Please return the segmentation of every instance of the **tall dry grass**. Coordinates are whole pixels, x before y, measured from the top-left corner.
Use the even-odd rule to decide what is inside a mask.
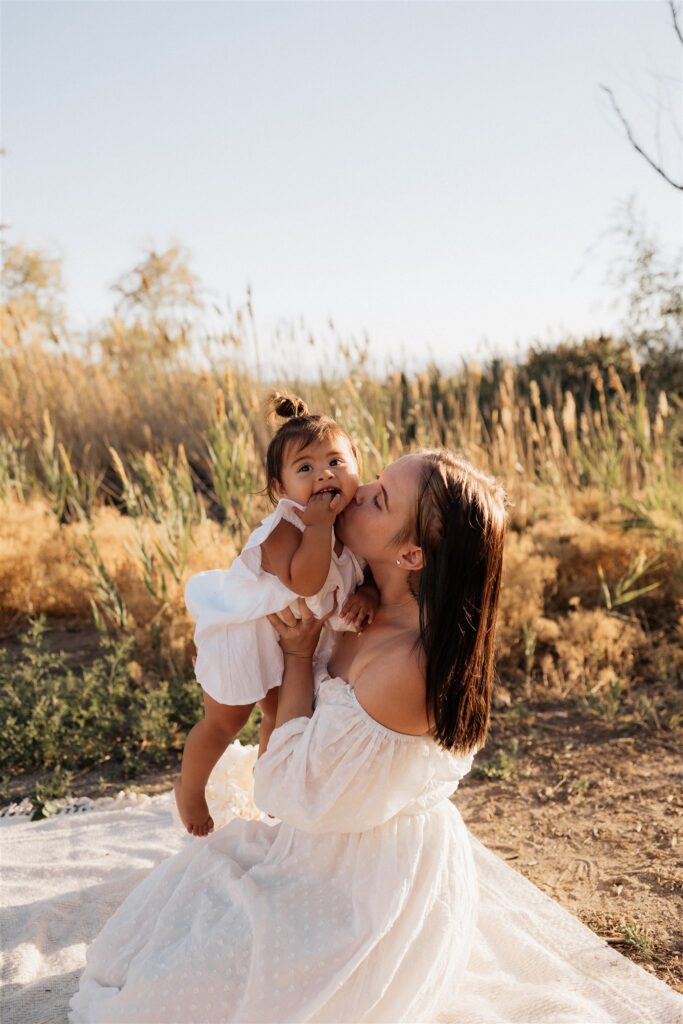
[[[268,506],[260,494],[268,433],[258,414],[265,387],[234,368],[195,375],[182,366],[154,361],[138,365],[134,373],[116,372],[35,346],[8,349],[2,356],[0,490],[5,510],[1,614],[42,611],[82,614],[88,611],[86,576],[68,552],[76,550],[78,538],[91,537],[111,569],[110,577],[127,591],[124,607],[148,621],[150,608],[141,595],[159,605],[173,597],[188,574],[207,562],[226,561]],[[487,402],[482,402],[482,368],[471,362],[457,378],[443,376],[437,367],[409,379],[400,371],[383,380],[371,378],[356,364],[342,380],[303,385],[293,379],[312,407],[326,410],[346,426],[359,443],[368,476],[415,445],[448,444],[503,480],[514,502],[510,524],[527,559],[534,534],[546,556],[558,558],[558,545],[573,539],[582,568],[563,559],[573,587],[591,586],[599,601],[598,557],[611,578],[640,552],[675,551],[681,539],[683,492],[681,485],[681,403],[660,392],[656,410],[648,410],[636,365],[636,394],[627,394],[614,370],[593,367],[591,392],[581,407],[567,390],[559,407],[541,400],[538,383],[525,380],[524,367],[505,366]],[[37,590],[29,568],[33,549],[44,582]],[[562,521],[562,541],[544,523]],[[44,575],[46,547],[63,553],[50,560]],[[674,592],[678,561],[668,563]],[[559,569],[556,580],[563,597],[567,586]],[[615,552],[610,554],[610,536],[619,537]]]
[[[660,728],[679,728],[682,716],[674,688],[683,671],[683,402],[663,388],[650,404],[634,357],[628,389],[614,366],[591,365],[587,386],[547,398],[525,365],[466,363],[458,375],[444,375],[437,366],[411,376],[397,369],[378,378],[366,371],[364,351],[339,353],[345,373],[305,383],[292,374],[271,383],[297,389],[312,408],[328,412],[346,426],[362,452],[366,480],[390,461],[419,445],[445,444],[502,479],[512,500],[498,632],[498,700],[505,702],[544,694],[587,701],[607,717],[629,697],[641,722]],[[202,569],[228,565],[252,528],[269,510],[262,493],[268,432],[259,412],[268,381],[255,379],[235,362],[197,373],[181,358],[144,357],[98,362],[33,343],[15,343],[0,350],[0,620],[6,639],[38,614],[71,618],[132,640],[130,687],[153,691],[164,679],[191,678],[192,628],[181,597],[186,579]]]

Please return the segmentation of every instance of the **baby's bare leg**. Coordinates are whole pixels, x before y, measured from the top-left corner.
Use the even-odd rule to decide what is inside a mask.
[[[264,753],[267,747],[269,738],[273,730],[277,712],[278,702],[279,686],[271,688],[267,693],[266,696],[259,701],[263,716],[259,727],[259,748],[257,757]]]
[[[205,717],[192,728],[188,734],[183,753],[180,778],[173,784],[180,816],[190,834],[202,836],[213,830],[214,825],[205,799],[205,789],[211,771],[227,747],[248,720],[253,704],[233,706],[221,704],[203,692]]]

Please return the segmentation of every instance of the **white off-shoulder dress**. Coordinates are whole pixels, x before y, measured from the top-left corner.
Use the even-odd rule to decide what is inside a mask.
[[[69,1024],[182,1024],[328,1022],[431,1022],[444,1005],[455,1006],[472,945],[479,903],[476,870],[468,832],[456,805],[448,799],[472,765],[473,754],[459,757],[441,749],[431,738],[398,733],[380,724],[363,709],[349,683],[319,671],[312,717],[295,717],[276,728],[254,770],[254,800],[261,809],[282,819],[276,824],[237,818],[160,863],[125,899],[90,946],[77,992],[70,1001]]]
[[[262,699],[269,689],[280,685],[284,668],[282,652],[277,633],[265,616],[288,607],[299,617],[298,596],[281,582],[278,577],[262,569],[260,546],[283,518],[303,531],[305,526],[293,510],[306,507],[283,497],[275,508],[250,535],[244,547],[228,569],[207,570],[196,574],[187,581],[184,590],[185,604],[195,623],[194,640],[197,651],[195,674],[204,691],[221,704],[244,705]],[[334,552],[335,536],[331,529],[331,562],[326,582],[317,594],[303,598],[317,618],[327,614],[334,605],[334,593],[337,589],[337,611],[325,622],[316,653],[316,661],[325,660],[331,649],[333,632],[355,629],[353,625],[340,617],[339,612],[345,600],[363,581],[366,562],[345,545],[340,555]]]

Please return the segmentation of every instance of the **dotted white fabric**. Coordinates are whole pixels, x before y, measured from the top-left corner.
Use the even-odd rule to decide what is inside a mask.
[[[228,569],[207,570],[193,575],[184,587],[185,604],[195,624],[194,641],[197,648],[195,674],[203,689],[218,702],[233,705],[247,704],[261,699],[272,687],[280,685],[283,672],[283,656],[276,631],[265,616],[288,607],[299,617],[298,597],[275,576],[261,569],[261,544],[283,518],[303,531],[304,525],[293,510],[304,506],[289,499],[280,499],[276,508],[250,535],[244,547]],[[335,536],[331,529],[331,563],[326,581],[318,593],[305,598],[306,603],[316,616],[323,617],[334,605],[334,591],[337,590],[337,610],[363,580],[365,560],[358,558],[346,545],[339,556],[334,551]],[[329,652],[332,632],[354,629],[336,611],[324,625],[316,654],[316,662],[326,663],[324,652]]]
[[[443,993],[463,974],[472,944],[477,908],[476,874],[467,832],[457,809],[448,799],[473,760],[448,754],[430,739],[393,732],[368,716],[343,678],[319,678],[314,715],[290,720],[274,730],[254,770],[254,803],[281,820],[275,827],[237,819],[163,863],[130,894],[88,950],[87,965],[71,1005],[70,1022],[211,1021],[386,1021],[430,1019]]]
[[[336,719],[349,715],[349,733],[360,729],[368,742],[368,759],[354,745],[355,773],[339,747],[333,761],[358,797],[359,810],[368,822],[376,815],[383,823],[348,833],[329,831],[334,815],[328,799],[305,813],[306,828],[255,820],[252,770],[257,749],[233,745],[213,777],[212,810],[239,813],[208,838],[190,837],[173,817],[173,792],[135,801],[118,810],[113,802],[35,822],[19,816],[0,817],[2,973],[0,1018],[13,1024],[52,1024],[108,1021],[165,1024],[267,1021],[377,1021],[469,1024],[678,1024],[683,1017],[683,998],[616,951],[467,831],[455,806],[446,799],[414,815],[407,810],[422,798],[428,804],[446,782],[446,761],[421,751],[422,740],[394,739],[363,713],[343,680],[334,680],[321,690],[313,719],[299,719],[269,752],[295,788],[288,802],[281,786],[266,785],[274,764],[259,766],[259,788],[274,808],[301,815],[295,795],[310,792],[311,774],[301,772],[303,750],[312,769],[321,731],[340,740],[343,728]],[[376,814],[371,806],[378,760],[397,758],[397,788],[406,787],[403,807],[390,818],[391,801],[380,795]],[[474,854],[478,912],[469,958],[462,974],[472,893],[468,848]],[[438,1009],[428,1016],[435,984],[441,987]],[[454,785],[465,765],[453,763]],[[350,810],[339,793],[344,822]]]

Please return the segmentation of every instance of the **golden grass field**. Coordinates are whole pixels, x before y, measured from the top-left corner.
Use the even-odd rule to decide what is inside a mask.
[[[268,432],[259,414],[268,385],[297,389],[312,409],[335,416],[363,451],[365,480],[394,458],[418,445],[448,444],[502,480],[512,500],[497,637],[497,683],[489,741],[456,796],[467,824],[483,841],[626,954],[682,991],[680,834],[683,641],[683,404],[678,391],[653,386],[632,350],[603,337],[574,343],[547,365],[537,357],[521,362],[464,363],[458,375],[447,376],[436,367],[411,376],[393,369],[380,378],[367,372],[363,350],[339,352],[338,373],[315,381],[257,379],[242,369],[235,354],[201,373],[164,337],[114,319],[99,361],[28,334],[20,311],[5,310],[0,366],[0,700],[8,741],[3,755],[0,804],[30,795],[38,814],[50,814],[65,793],[99,795],[128,785],[150,792],[171,786],[186,731],[199,714],[201,702],[192,670],[193,628],[182,601],[183,584],[197,570],[227,566],[268,507],[260,493]],[[260,714],[256,708],[242,736],[254,740]]]

